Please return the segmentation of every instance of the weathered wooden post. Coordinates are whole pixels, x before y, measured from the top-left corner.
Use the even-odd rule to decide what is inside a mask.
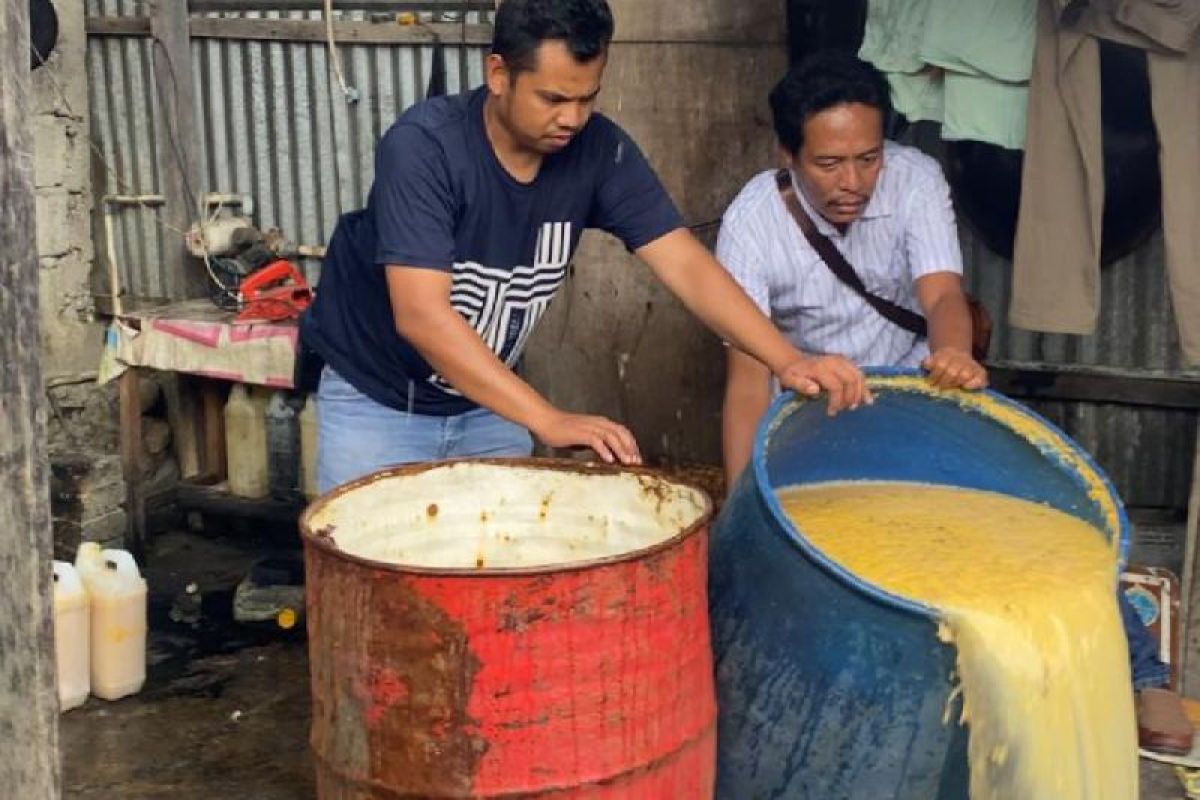
[[[32,141],[29,130],[30,80],[27,2],[0,2],[0,743],[0,795],[25,800],[53,800],[59,796],[59,759],[57,741],[57,700],[54,667],[51,582],[51,536],[45,427],[46,407],[41,373]]]

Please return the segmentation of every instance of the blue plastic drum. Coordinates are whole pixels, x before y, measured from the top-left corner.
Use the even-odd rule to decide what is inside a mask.
[[[719,800],[873,800],[880,798],[967,800],[967,730],[958,724],[958,701],[952,697],[956,650],[937,639],[937,615],[931,608],[864,582],[827,559],[785,518],[774,491],[791,485],[851,480],[886,480],[929,483],[997,492],[1047,504],[1096,525],[1123,559],[1129,523],[1108,479],[1079,447],[1043,418],[995,393],[936,392],[915,372],[891,370],[870,373],[876,404],[829,418],[824,400],[804,401],[787,394],[775,401],[756,437],[752,463],[736,486],[715,525],[711,550],[710,597],[719,705]]]

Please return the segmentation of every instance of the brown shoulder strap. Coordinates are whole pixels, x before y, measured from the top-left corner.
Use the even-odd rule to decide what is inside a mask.
[[[800,202],[793,187],[790,171],[781,168],[776,174],[776,182],[786,207],[809,243],[820,257],[823,262],[840,281],[858,294],[882,316],[898,326],[920,336],[927,336],[927,322],[923,316],[876,295],[868,290],[860,277],[837,248],[827,237],[820,233]]]

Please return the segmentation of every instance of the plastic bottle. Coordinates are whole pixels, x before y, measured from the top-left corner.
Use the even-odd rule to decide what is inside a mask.
[[[316,470],[317,460],[318,426],[317,400],[315,395],[310,394],[307,398],[299,417],[301,448],[301,475],[302,487],[305,497],[311,500],[319,495]]]
[[[54,626],[56,650],[56,669],[61,712],[80,706],[85,702],[90,691],[90,618],[89,597],[81,576],[71,563],[57,560],[53,562],[54,600]]]
[[[300,429],[298,415],[299,397],[285,391],[277,391],[270,397],[265,414],[268,460],[268,480],[270,496],[283,500],[295,500],[300,494],[301,450]]]
[[[234,384],[224,410],[228,481],[229,491],[235,495],[251,498],[267,497],[269,490],[267,460],[267,436],[265,418],[266,398],[262,392],[250,391],[242,384]]]
[[[138,692],[144,684],[146,674],[147,586],[132,555],[124,550],[109,549],[101,552],[102,568],[88,572],[84,578],[91,600],[91,662],[90,677],[92,694],[102,699],[113,700]]]

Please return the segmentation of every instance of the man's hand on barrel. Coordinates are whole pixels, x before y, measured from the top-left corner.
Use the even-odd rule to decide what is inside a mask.
[[[968,353],[955,347],[941,347],[922,362],[922,367],[926,370],[928,381],[935,387],[941,389],[955,389],[978,390],[987,386],[987,370]]]
[[[541,442],[553,448],[589,447],[606,463],[618,462],[628,465],[640,465],[642,461],[638,446],[631,432],[624,426],[604,417],[569,413],[556,409],[531,427],[531,431]]]
[[[779,372],[778,377],[783,386],[805,396],[814,397],[824,390],[828,395],[828,412],[831,416],[845,409],[853,410],[864,404],[871,404],[874,400],[861,370],[845,357],[834,355],[803,357],[792,362]]]

